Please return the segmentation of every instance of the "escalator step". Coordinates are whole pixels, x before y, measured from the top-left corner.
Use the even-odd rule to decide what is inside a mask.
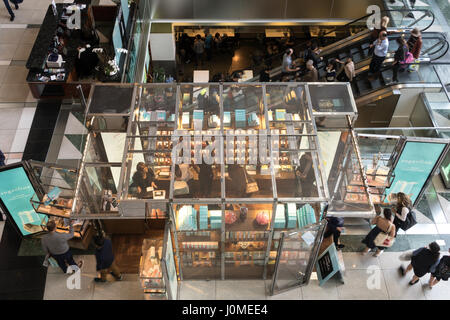
[[[377,78],[373,80],[369,80],[370,84],[372,88],[372,90],[378,89],[382,87],[383,87],[383,83],[381,79],[379,78]]]
[[[363,58],[361,54],[362,53],[357,52],[352,55],[353,58],[353,61],[356,63],[362,60],[363,60]]]
[[[365,78],[357,81],[356,81],[358,88],[360,92],[360,94],[364,94],[372,90],[372,88],[370,82]]]

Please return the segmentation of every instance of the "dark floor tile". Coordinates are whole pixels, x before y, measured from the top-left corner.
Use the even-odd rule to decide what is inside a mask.
[[[410,244],[411,249],[416,249],[422,247],[423,247],[434,241],[439,239],[440,238],[436,235],[408,235],[408,240]]]

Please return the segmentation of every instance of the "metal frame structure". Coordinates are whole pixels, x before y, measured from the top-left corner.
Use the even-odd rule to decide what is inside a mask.
[[[149,208],[167,209],[167,215],[172,222],[175,252],[179,264],[178,268],[180,279],[183,280],[183,269],[180,262],[180,244],[175,222],[177,215],[175,205],[200,205],[215,204],[221,206],[222,218],[220,233],[220,278],[225,280],[225,244],[226,240],[225,205],[241,204],[256,205],[267,204],[271,213],[270,226],[266,229],[268,236],[265,240],[264,268],[261,277],[265,279],[268,275],[268,265],[275,235],[274,221],[277,204],[294,203],[301,206],[308,203],[323,206],[331,200],[333,194],[328,185],[328,178],[324,170],[321,148],[317,133],[321,130],[326,131],[351,132],[357,116],[357,110],[349,85],[342,83],[282,83],[260,83],[197,83],[128,85],[134,89],[132,98],[124,113],[94,113],[90,110],[95,99],[94,95],[96,87],[105,85],[94,85],[89,94],[86,121],[89,131],[86,141],[78,177],[74,203],[72,209],[72,217],[79,219],[145,219]],[[173,129],[183,130],[181,124],[181,114],[185,109],[182,95],[187,89],[194,98],[194,91],[213,88],[217,90],[220,125],[211,135],[219,136],[219,142],[217,157],[221,162],[219,172],[220,193],[215,198],[180,198],[174,195],[175,165],[173,161],[168,165],[170,186],[166,193],[165,199],[139,199],[130,195],[130,179],[132,171],[133,157],[137,154],[144,158],[147,165],[153,150],[146,150],[141,142],[157,137],[155,132],[144,135],[140,129],[141,110],[145,102],[144,93],[153,90],[163,90],[169,88],[175,96],[168,105],[163,110],[174,114],[174,122],[169,122]],[[257,138],[258,130],[267,129],[269,141],[273,137],[285,137],[289,146],[292,141],[296,143],[296,147],[287,147],[279,152],[287,152],[290,165],[294,166],[292,155],[299,157],[303,152],[311,152],[317,195],[306,197],[284,196],[277,187],[277,181],[275,163],[271,155],[269,163],[271,194],[244,198],[240,197],[230,198],[226,186],[226,175],[224,147],[228,129],[224,125],[224,101],[227,89],[234,87],[242,92],[243,98],[247,101],[246,89],[258,91],[256,102],[241,108],[249,112],[257,112],[261,120],[255,135]],[[102,131],[92,127],[96,117],[109,119],[126,118],[127,126],[120,131],[125,136],[122,163],[88,162],[91,142]],[[91,203],[95,194],[90,186],[88,168],[106,168],[120,166],[120,178],[117,187],[118,212],[103,212],[99,210],[100,204],[92,204],[93,211],[87,212],[81,208]],[[276,134],[270,131],[273,119],[269,121],[269,109],[275,115],[275,108],[288,108],[288,112],[292,112],[291,107],[302,114],[297,118],[286,118],[281,127],[287,131],[282,134]],[[320,109],[318,99],[327,98],[334,89],[345,97],[333,97],[344,99],[346,105],[339,109]],[[336,125],[329,127],[316,124],[317,118],[331,119]],[[289,108],[285,98],[293,93],[296,88],[301,95],[292,94],[295,98]],[[272,93],[277,98],[273,110],[268,97]],[[170,132],[173,142],[182,135],[178,132]],[[372,204],[368,202],[369,210],[366,214],[373,215],[374,211]],[[107,84],[114,95],[114,87],[124,85]],[[191,106],[187,107],[191,112],[200,106]],[[269,142],[268,150],[273,155],[272,146]],[[173,146],[164,152],[172,154]],[[235,106],[229,106],[233,114]],[[326,93],[324,97],[320,97],[320,92]],[[363,186],[368,197],[367,186]],[[156,124],[151,121],[147,121],[149,125]],[[355,145],[351,144],[348,148],[353,149]],[[311,95],[312,88],[316,93]]]

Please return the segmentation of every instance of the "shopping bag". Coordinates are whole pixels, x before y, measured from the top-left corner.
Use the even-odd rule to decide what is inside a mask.
[[[393,226],[392,223],[387,231],[388,232],[381,231],[374,240],[374,244],[379,247],[391,247],[395,241],[395,237],[390,236],[389,233]]]
[[[414,64],[409,65],[408,70],[408,72],[415,72],[419,71],[419,62],[420,62],[417,58],[414,62],[416,63]]]
[[[409,213],[407,215],[405,220],[401,226],[401,230],[402,228],[405,232],[406,231],[412,227],[417,224],[416,215],[414,211],[415,210],[410,209]]]

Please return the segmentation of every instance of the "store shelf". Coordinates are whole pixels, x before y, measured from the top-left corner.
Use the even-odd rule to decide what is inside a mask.
[[[243,221],[242,222],[239,218],[235,223],[231,224],[226,224],[225,229],[227,231],[268,231],[270,226],[269,224],[265,225],[259,225],[255,220],[258,213],[262,211],[268,211],[269,213],[269,217],[271,218],[272,205],[270,205],[270,208],[258,210],[248,210],[247,216],[245,220]],[[235,211],[236,215],[240,212]]]
[[[230,252],[243,252],[260,251],[264,251],[266,247],[267,246],[265,241],[253,241],[249,242],[245,241],[240,241],[236,244],[230,243],[226,243],[225,246],[225,251]],[[248,244],[248,246],[244,248],[240,245],[243,244]]]

